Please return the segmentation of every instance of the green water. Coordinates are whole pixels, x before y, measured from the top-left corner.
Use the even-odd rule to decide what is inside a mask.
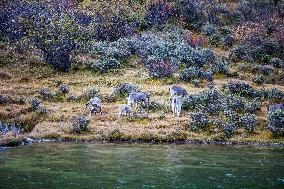
[[[19,147],[10,149],[0,153],[0,188],[23,188],[27,189],[36,188],[119,188],[132,188],[136,189],[145,188],[218,188],[280,188],[284,189],[284,148],[278,148],[259,147],[212,145],[179,145],[169,144],[165,145],[149,144],[102,144],[80,143],[45,143]]]

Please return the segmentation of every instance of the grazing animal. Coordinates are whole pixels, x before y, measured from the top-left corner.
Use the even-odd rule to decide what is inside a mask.
[[[272,105],[268,107],[268,111],[274,111],[279,109],[280,110],[284,111],[284,104],[275,104],[273,105]]]
[[[90,99],[86,104],[86,108],[90,105],[91,105],[90,116],[92,116],[94,112],[95,115],[98,113],[102,114],[101,107],[101,101],[98,97],[94,97]]]
[[[152,93],[150,92],[146,94],[147,93],[141,92],[134,92],[130,93],[127,99],[128,99],[128,105],[132,106],[133,104],[138,103],[143,103],[147,105],[149,105],[150,99],[150,97]]]
[[[169,88],[169,90],[171,98],[176,95],[184,97],[188,94],[186,90],[183,88],[179,86],[173,86]]]
[[[183,97],[181,96],[174,96],[172,99],[171,104],[173,115],[174,116],[176,115],[178,118],[180,115],[183,102]]]
[[[119,116],[121,117],[126,116],[130,116],[130,115],[132,112],[132,107],[130,105],[122,104],[123,105],[119,105]]]

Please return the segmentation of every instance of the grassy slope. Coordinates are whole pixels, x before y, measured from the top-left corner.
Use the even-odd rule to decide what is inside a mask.
[[[118,109],[118,104],[125,103],[125,99],[120,101],[112,102],[106,102],[112,91],[113,87],[118,83],[129,82],[136,83],[142,91],[153,91],[154,95],[151,99],[159,102],[164,101],[169,101],[168,87],[173,84],[181,85],[191,93],[204,90],[204,88],[193,88],[192,85],[180,82],[177,77],[165,80],[151,80],[144,69],[135,64],[135,60],[131,60],[125,68],[113,73],[102,75],[95,74],[88,71],[81,70],[63,74],[54,71],[47,65],[38,61],[24,58],[8,64],[1,63],[1,72],[11,74],[11,78],[1,79],[0,89],[1,93],[9,96],[16,97],[21,95],[27,97],[38,96],[37,90],[46,87],[54,91],[56,90],[54,80],[60,80],[64,83],[70,85],[70,94],[80,95],[85,87],[93,86],[100,90],[103,99],[103,116],[95,116],[91,119],[90,128],[90,132],[84,134],[76,135],[69,132],[70,119],[76,115],[87,114],[83,102],[69,102],[64,98],[57,100],[42,100],[42,104],[50,111],[47,115],[41,116],[27,111],[28,105],[20,105],[12,104],[0,106],[0,118],[5,120],[20,121],[30,123],[37,123],[32,132],[22,135],[16,136],[12,134],[7,134],[3,137],[0,137],[0,144],[16,141],[28,136],[36,138],[56,138],[86,140],[134,139],[153,140],[159,141],[188,140],[224,140],[223,135],[210,134],[210,131],[200,133],[190,132],[187,128],[188,112],[183,111],[180,118],[174,118],[169,110],[166,114],[165,118],[159,119],[159,112],[150,112],[149,119],[142,119],[130,121],[126,118],[119,119],[117,115]],[[259,125],[255,133],[251,135],[246,134],[243,130],[238,130],[234,137],[226,140],[244,142],[273,142],[284,143],[283,138],[273,139],[270,133],[265,129],[263,125]],[[220,77],[214,81],[219,86],[230,79]],[[265,121],[265,110],[263,110],[258,116]],[[278,89],[284,90],[284,86],[277,86]],[[272,87],[272,85],[266,85],[266,87]],[[226,54],[225,51],[220,53]]]

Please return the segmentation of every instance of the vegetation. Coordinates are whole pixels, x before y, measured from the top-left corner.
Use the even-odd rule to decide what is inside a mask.
[[[196,140],[219,140],[240,141],[283,142],[283,110],[267,110],[272,105],[284,103],[284,28],[283,1],[257,0],[243,1],[179,0],[131,1],[119,0],[103,1],[93,0],[73,1],[61,0],[13,0],[0,3],[0,84],[0,143],[28,136],[36,138],[75,138],[103,140],[119,139],[126,140],[142,139],[149,141]],[[131,116],[118,118],[118,105],[127,103],[127,97],[130,92],[152,92],[149,104],[135,107]],[[190,93],[184,97],[181,117],[176,118],[171,115],[169,87],[173,85],[180,85]],[[102,101],[102,115],[87,117],[89,110],[84,104],[94,96],[99,97]],[[19,132],[11,132],[13,125],[17,125]]]

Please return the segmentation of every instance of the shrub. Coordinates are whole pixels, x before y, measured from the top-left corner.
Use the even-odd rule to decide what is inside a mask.
[[[148,11],[146,14],[145,19],[147,23],[151,26],[160,26],[166,23],[167,21],[173,13],[173,8],[169,3],[161,2],[155,2],[150,6]]]
[[[272,58],[271,60],[270,58],[269,64],[272,65],[277,68],[282,68],[283,70],[284,66],[284,61],[282,59],[278,58]]]
[[[36,112],[40,115],[44,115],[48,113],[48,111],[46,107],[39,106],[36,110]]]
[[[80,98],[78,96],[71,94],[72,95],[68,95],[67,98],[68,101],[76,101]]]
[[[233,94],[238,94],[245,97],[254,97],[255,93],[255,91],[252,86],[251,86],[248,84],[241,82],[230,82],[224,85],[225,88],[228,88],[229,92]]]
[[[194,36],[192,32],[188,32],[185,36],[187,42],[190,46],[194,48],[198,47],[202,47],[205,43],[205,37],[201,35],[195,36]]]
[[[232,137],[234,133],[237,128],[237,127],[236,123],[232,122],[225,122],[222,124],[222,128],[224,133],[227,138],[231,138]]]
[[[249,102],[245,104],[244,107],[244,111],[251,113],[256,113],[261,110],[261,103],[259,102]]]
[[[252,62],[253,60],[253,58],[248,51],[248,47],[244,45],[239,45],[235,47],[230,49],[229,55],[229,59],[234,62],[238,62],[244,60],[249,61],[247,62]]]
[[[78,133],[82,133],[83,132],[88,131],[88,126],[90,122],[90,121],[87,117],[81,116],[76,116],[73,121],[73,123],[72,123],[70,128],[72,132]]]
[[[202,34],[208,36],[210,36],[216,33],[217,31],[216,27],[212,24],[208,24],[204,26],[203,26],[202,30]]]
[[[44,89],[40,89],[39,93],[43,98],[44,99],[50,99],[54,97],[54,94],[47,88],[42,88]]]
[[[209,122],[209,118],[208,115],[202,112],[193,112],[189,114],[190,119],[189,124],[190,129],[193,130],[197,130],[204,129],[208,126]]]
[[[4,135],[5,134],[8,132],[9,132],[9,125],[5,123],[0,122],[0,134]]]
[[[41,104],[40,100],[37,98],[36,97],[32,97],[30,100],[30,105],[32,110],[34,110],[34,111],[39,109]]]
[[[25,104],[26,102],[26,98],[22,96],[18,96],[16,100],[17,103],[20,104]]]
[[[175,15],[180,22],[184,24],[185,27],[195,29],[199,29],[203,22],[205,18],[205,16],[202,10],[202,6],[200,2],[199,1],[191,0],[181,0],[183,1],[178,1],[176,2],[175,11]]]
[[[187,68],[180,72],[180,78],[182,81],[189,82],[195,79],[208,79],[206,80],[211,81],[213,80],[213,76],[211,72],[207,72],[201,69],[202,68],[193,67],[189,67],[191,68]]]
[[[121,83],[123,84],[118,84],[113,90],[112,96],[117,97],[125,97],[129,95],[129,93],[134,92],[140,91],[139,90],[139,89],[137,85],[130,83]]]
[[[234,96],[230,95],[228,96],[226,96],[222,101],[222,106],[224,110],[242,111],[244,107],[244,102],[240,99]]]
[[[60,94],[68,94],[69,92],[69,86],[66,84],[61,84],[58,88],[59,95]]]
[[[119,68],[121,65],[121,63],[114,58],[103,58],[105,59],[101,59],[91,65],[91,70],[97,72],[104,73],[110,71],[110,70]]]
[[[236,127],[239,122],[240,117],[239,117],[238,113],[237,113],[233,110],[225,110],[224,113],[225,117],[227,118],[229,122],[237,124],[236,125]]]
[[[251,134],[255,129],[257,125],[257,120],[255,115],[253,114],[246,113],[246,115],[245,113],[242,117],[241,115],[240,122],[241,126],[244,127],[247,132]]]
[[[66,1],[55,1],[55,3],[48,3],[44,1],[40,1],[28,2],[20,0],[8,2],[0,13],[1,15],[1,30],[3,29],[6,36],[13,40],[18,40],[26,37],[28,42],[32,45],[41,50],[43,53],[44,60],[54,68],[61,71],[68,71],[71,65],[70,57],[71,53],[75,48],[77,43],[81,39],[82,32],[81,28],[73,18],[73,9],[71,8],[73,5]]]
[[[257,76],[253,76],[251,80],[253,82],[257,84],[262,85],[265,81],[265,77],[261,75],[255,75]]]
[[[229,65],[228,61],[224,58],[217,60],[215,64],[211,64],[210,67],[210,71],[214,74],[223,74],[228,75],[229,71],[228,66]]]
[[[164,60],[152,60],[148,62],[148,66],[149,76],[155,78],[165,78],[169,77],[173,75],[173,70],[174,72],[173,66],[170,61]]]
[[[184,99],[183,105],[183,109],[187,110],[188,109],[192,109],[197,108],[197,107],[202,101],[200,96],[196,94],[191,94],[193,95],[187,95]]]
[[[272,101],[283,101],[284,99],[284,92],[283,92],[280,90],[276,88],[273,88],[269,90],[268,93],[268,99]]]
[[[96,96],[98,97],[99,95],[99,90],[98,90],[94,87],[87,87],[89,88],[85,88],[82,93],[80,97],[82,99],[86,99],[88,100]]]
[[[6,104],[11,103],[11,98],[7,96],[3,95],[0,94],[0,104]]]
[[[268,119],[269,123],[268,128],[272,133],[274,135],[283,135],[284,133],[284,111],[279,109],[276,110],[268,112]]]
[[[227,35],[225,36],[221,39],[223,44],[230,47],[232,46],[234,42],[234,37],[233,39],[232,35]]]

